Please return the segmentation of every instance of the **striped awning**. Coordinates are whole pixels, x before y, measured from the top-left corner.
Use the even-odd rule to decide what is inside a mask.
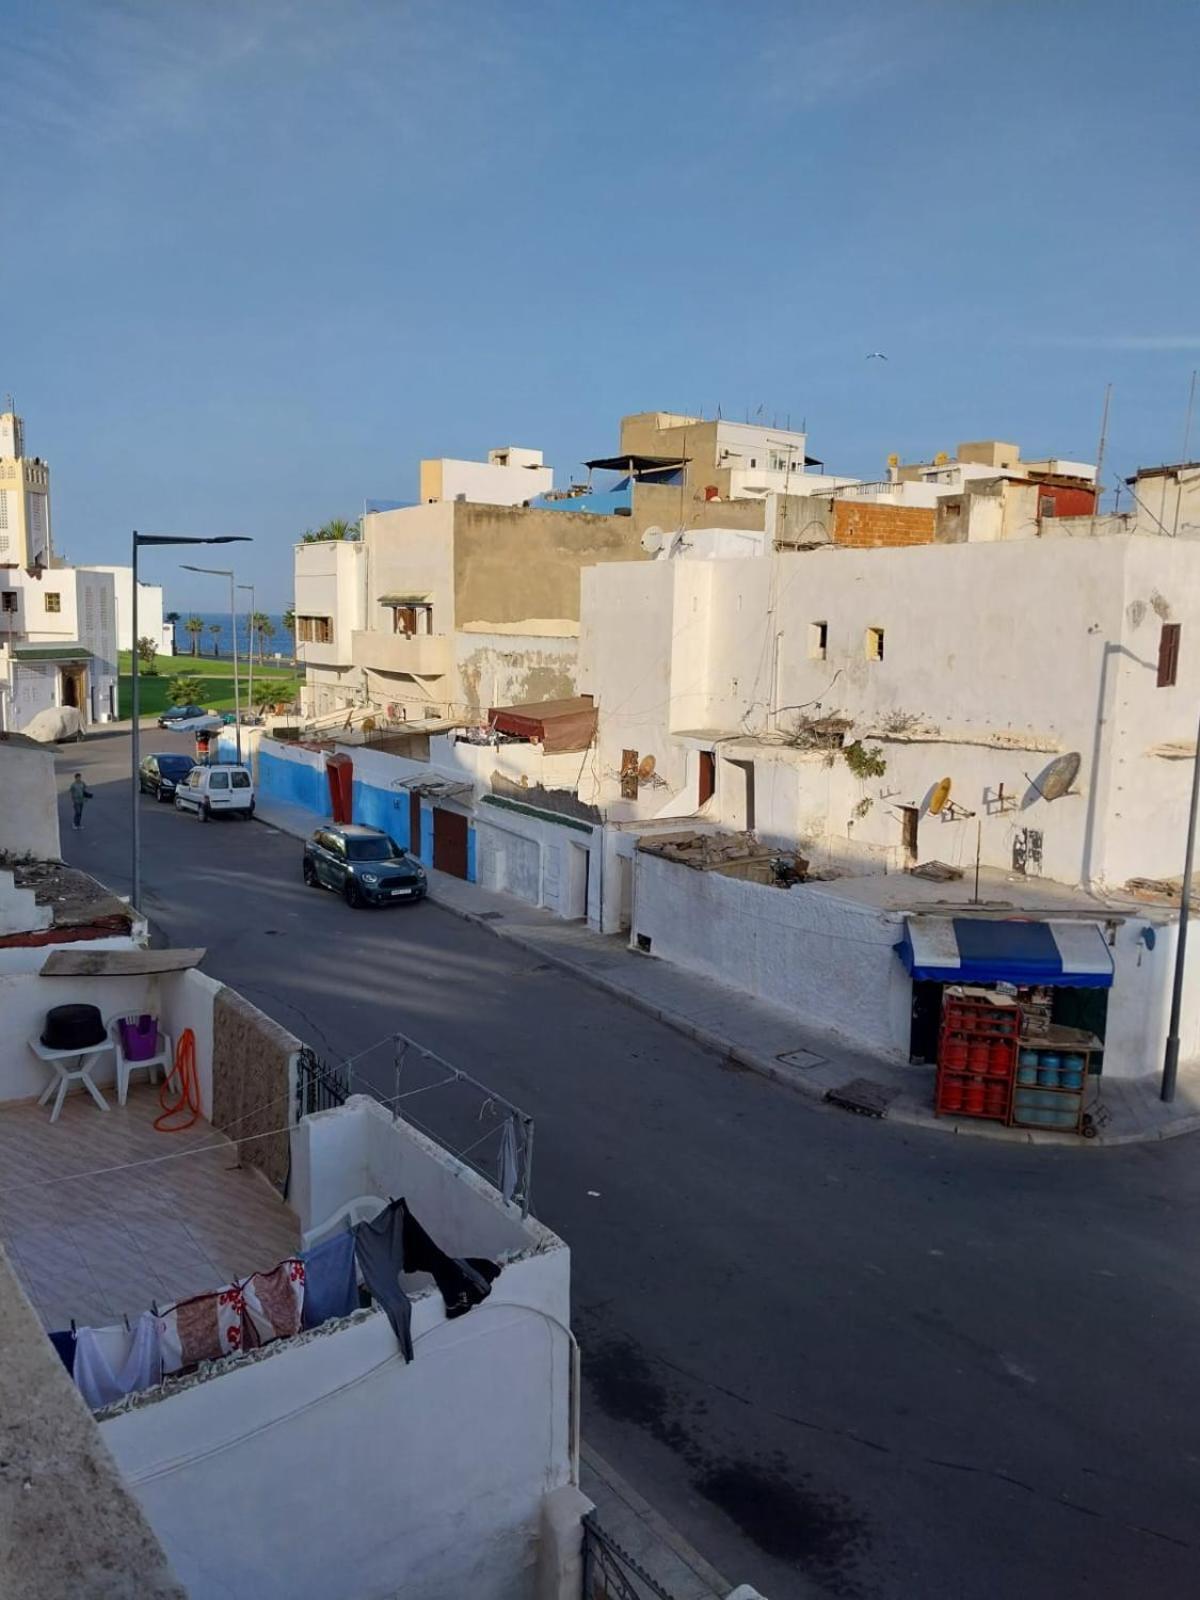
[[[1102,927],[1095,922],[1059,920],[1011,920],[961,917],[909,916],[903,938],[894,948],[914,979],[939,982],[970,983],[1006,982],[1011,984],[1109,988],[1113,981],[1113,959]]]

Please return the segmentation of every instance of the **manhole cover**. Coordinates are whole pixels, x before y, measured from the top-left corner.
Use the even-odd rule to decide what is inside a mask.
[[[864,1078],[855,1078],[844,1084],[828,1090],[825,1097],[828,1102],[859,1114],[882,1118],[886,1117],[888,1106],[898,1091]]]
[[[792,1051],[778,1053],[776,1059],[783,1063],[802,1068],[811,1068],[825,1063],[827,1058],[806,1049],[797,1049]]]

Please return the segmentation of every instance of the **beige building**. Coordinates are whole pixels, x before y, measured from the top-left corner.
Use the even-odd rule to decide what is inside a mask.
[[[0,414],[0,564],[10,564],[27,569],[50,565],[52,546],[50,517],[49,466],[44,460],[24,455],[24,420],[9,409]]]

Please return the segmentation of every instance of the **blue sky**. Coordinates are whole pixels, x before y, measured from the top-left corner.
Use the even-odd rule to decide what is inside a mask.
[[[53,463],[56,541],[75,560],[125,560],[128,529],[253,533],[238,563],[273,608],[290,600],[291,540],[332,515],[354,516],[365,498],[414,498],[421,455],[473,456],[500,442],[541,446],[564,483],[582,457],[614,449],[620,414],[655,407],[807,421],[812,450],[838,471],[876,476],[889,450],[924,458],[963,439],[999,435],[1037,452],[1093,459],[1105,382],[1113,381],[1110,470],[1179,456],[1190,372],[1200,363],[1197,10],[1180,0],[858,5],[694,0],[235,0],[0,0],[7,59],[0,108],[6,231],[0,262],[0,384],[26,416],[28,447]],[[150,569],[178,608],[219,604],[210,584],[155,556]]]

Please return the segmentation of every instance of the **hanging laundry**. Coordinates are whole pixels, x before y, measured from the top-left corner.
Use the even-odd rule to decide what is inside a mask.
[[[302,1311],[302,1323],[305,1328],[313,1328],[328,1320],[349,1315],[358,1307],[357,1276],[355,1266],[355,1241],[353,1232],[346,1229],[299,1255],[305,1270],[305,1290]]]
[[[354,1231],[356,1254],[365,1284],[387,1313],[407,1362],[414,1357],[411,1336],[411,1302],[398,1280],[403,1273],[427,1272],[433,1277],[444,1299],[447,1318],[461,1315],[488,1296],[491,1282],[500,1272],[491,1260],[450,1258],[434,1242],[414,1218],[402,1198],[391,1203],[373,1219],[359,1224]]]
[[[515,1119],[511,1114],[504,1124],[501,1135],[498,1163],[498,1185],[503,1197],[506,1201],[511,1201],[517,1189],[519,1172],[519,1153]]]
[[[130,1329],[120,1324],[101,1329],[79,1328],[75,1339],[74,1378],[82,1394],[93,1410],[99,1410],[130,1394],[152,1387],[161,1382],[163,1374],[163,1358],[158,1317],[148,1312],[142,1314]]]
[[[70,1330],[49,1332],[48,1337],[63,1363],[68,1373],[73,1376],[74,1366],[76,1334]]]
[[[240,1284],[232,1283],[220,1290],[180,1301],[165,1311],[159,1318],[164,1370],[169,1373],[205,1361],[217,1360],[243,1349],[243,1320],[244,1298]]]
[[[300,1258],[286,1258],[269,1272],[254,1274],[242,1284],[244,1307],[244,1348],[253,1348],[280,1338],[290,1338],[300,1331],[303,1301],[305,1296],[305,1268]]]

